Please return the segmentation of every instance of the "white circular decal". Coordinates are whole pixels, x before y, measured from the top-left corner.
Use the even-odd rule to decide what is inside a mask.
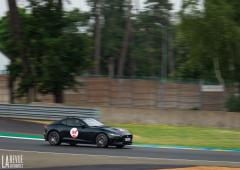
[[[73,128],[70,130],[70,134],[72,138],[77,138],[78,136],[78,132],[77,128]]]

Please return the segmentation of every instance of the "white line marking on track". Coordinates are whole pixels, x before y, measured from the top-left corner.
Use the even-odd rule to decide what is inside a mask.
[[[216,163],[231,164],[240,165],[240,162],[222,161],[216,161],[204,160],[200,160],[182,159],[178,159],[160,158],[143,157],[139,157],[123,156],[119,156],[103,155],[99,155],[81,154],[70,153],[58,152],[50,152],[34,151],[16,150],[4,149],[0,149],[0,151],[18,152],[29,153],[47,154],[63,155],[78,156],[98,157],[100,156],[100,157],[117,158],[137,159],[155,160],[164,161],[178,161],[182,162],[183,161],[188,162],[192,162],[192,163],[196,162],[209,163]]]
[[[7,136],[0,136],[0,138],[4,138],[17,139],[29,140],[33,140],[44,141],[44,139],[37,138],[23,137]]]

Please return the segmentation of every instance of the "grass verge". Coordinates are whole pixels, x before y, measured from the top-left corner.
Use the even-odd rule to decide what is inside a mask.
[[[185,146],[200,147],[211,147],[231,149],[232,148],[240,148],[240,130],[219,129],[215,128],[203,128],[199,127],[181,126],[157,125],[148,125],[126,124],[115,124],[111,126],[125,128],[134,134],[134,140],[135,144],[150,144],[173,145]]]

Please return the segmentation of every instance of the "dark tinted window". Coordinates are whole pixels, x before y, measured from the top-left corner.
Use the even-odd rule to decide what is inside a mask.
[[[81,121],[82,120],[72,118],[71,119],[67,119],[67,125],[70,126],[80,126],[85,124]]]
[[[58,125],[66,125],[67,123],[66,119],[62,120],[59,120],[54,122],[53,124]]]
[[[67,125],[67,120],[65,120],[67,119],[63,120],[62,119],[61,124],[66,125]]]

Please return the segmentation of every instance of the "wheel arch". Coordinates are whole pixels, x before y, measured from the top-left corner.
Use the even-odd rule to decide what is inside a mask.
[[[106,135],[109,140],[109,136],[106,132],[100,131],[101,132],[97,132],[94,138],[96,141],[96,139],[99,134],[103,134]]]
[[[55,129],[52,129],[48,131],[47,135],[47,139],[48,141],[48,137],[50,133],[55,131],[56,132],[59,134],[60,138],[62,138],[60,134],[59,130]]]

